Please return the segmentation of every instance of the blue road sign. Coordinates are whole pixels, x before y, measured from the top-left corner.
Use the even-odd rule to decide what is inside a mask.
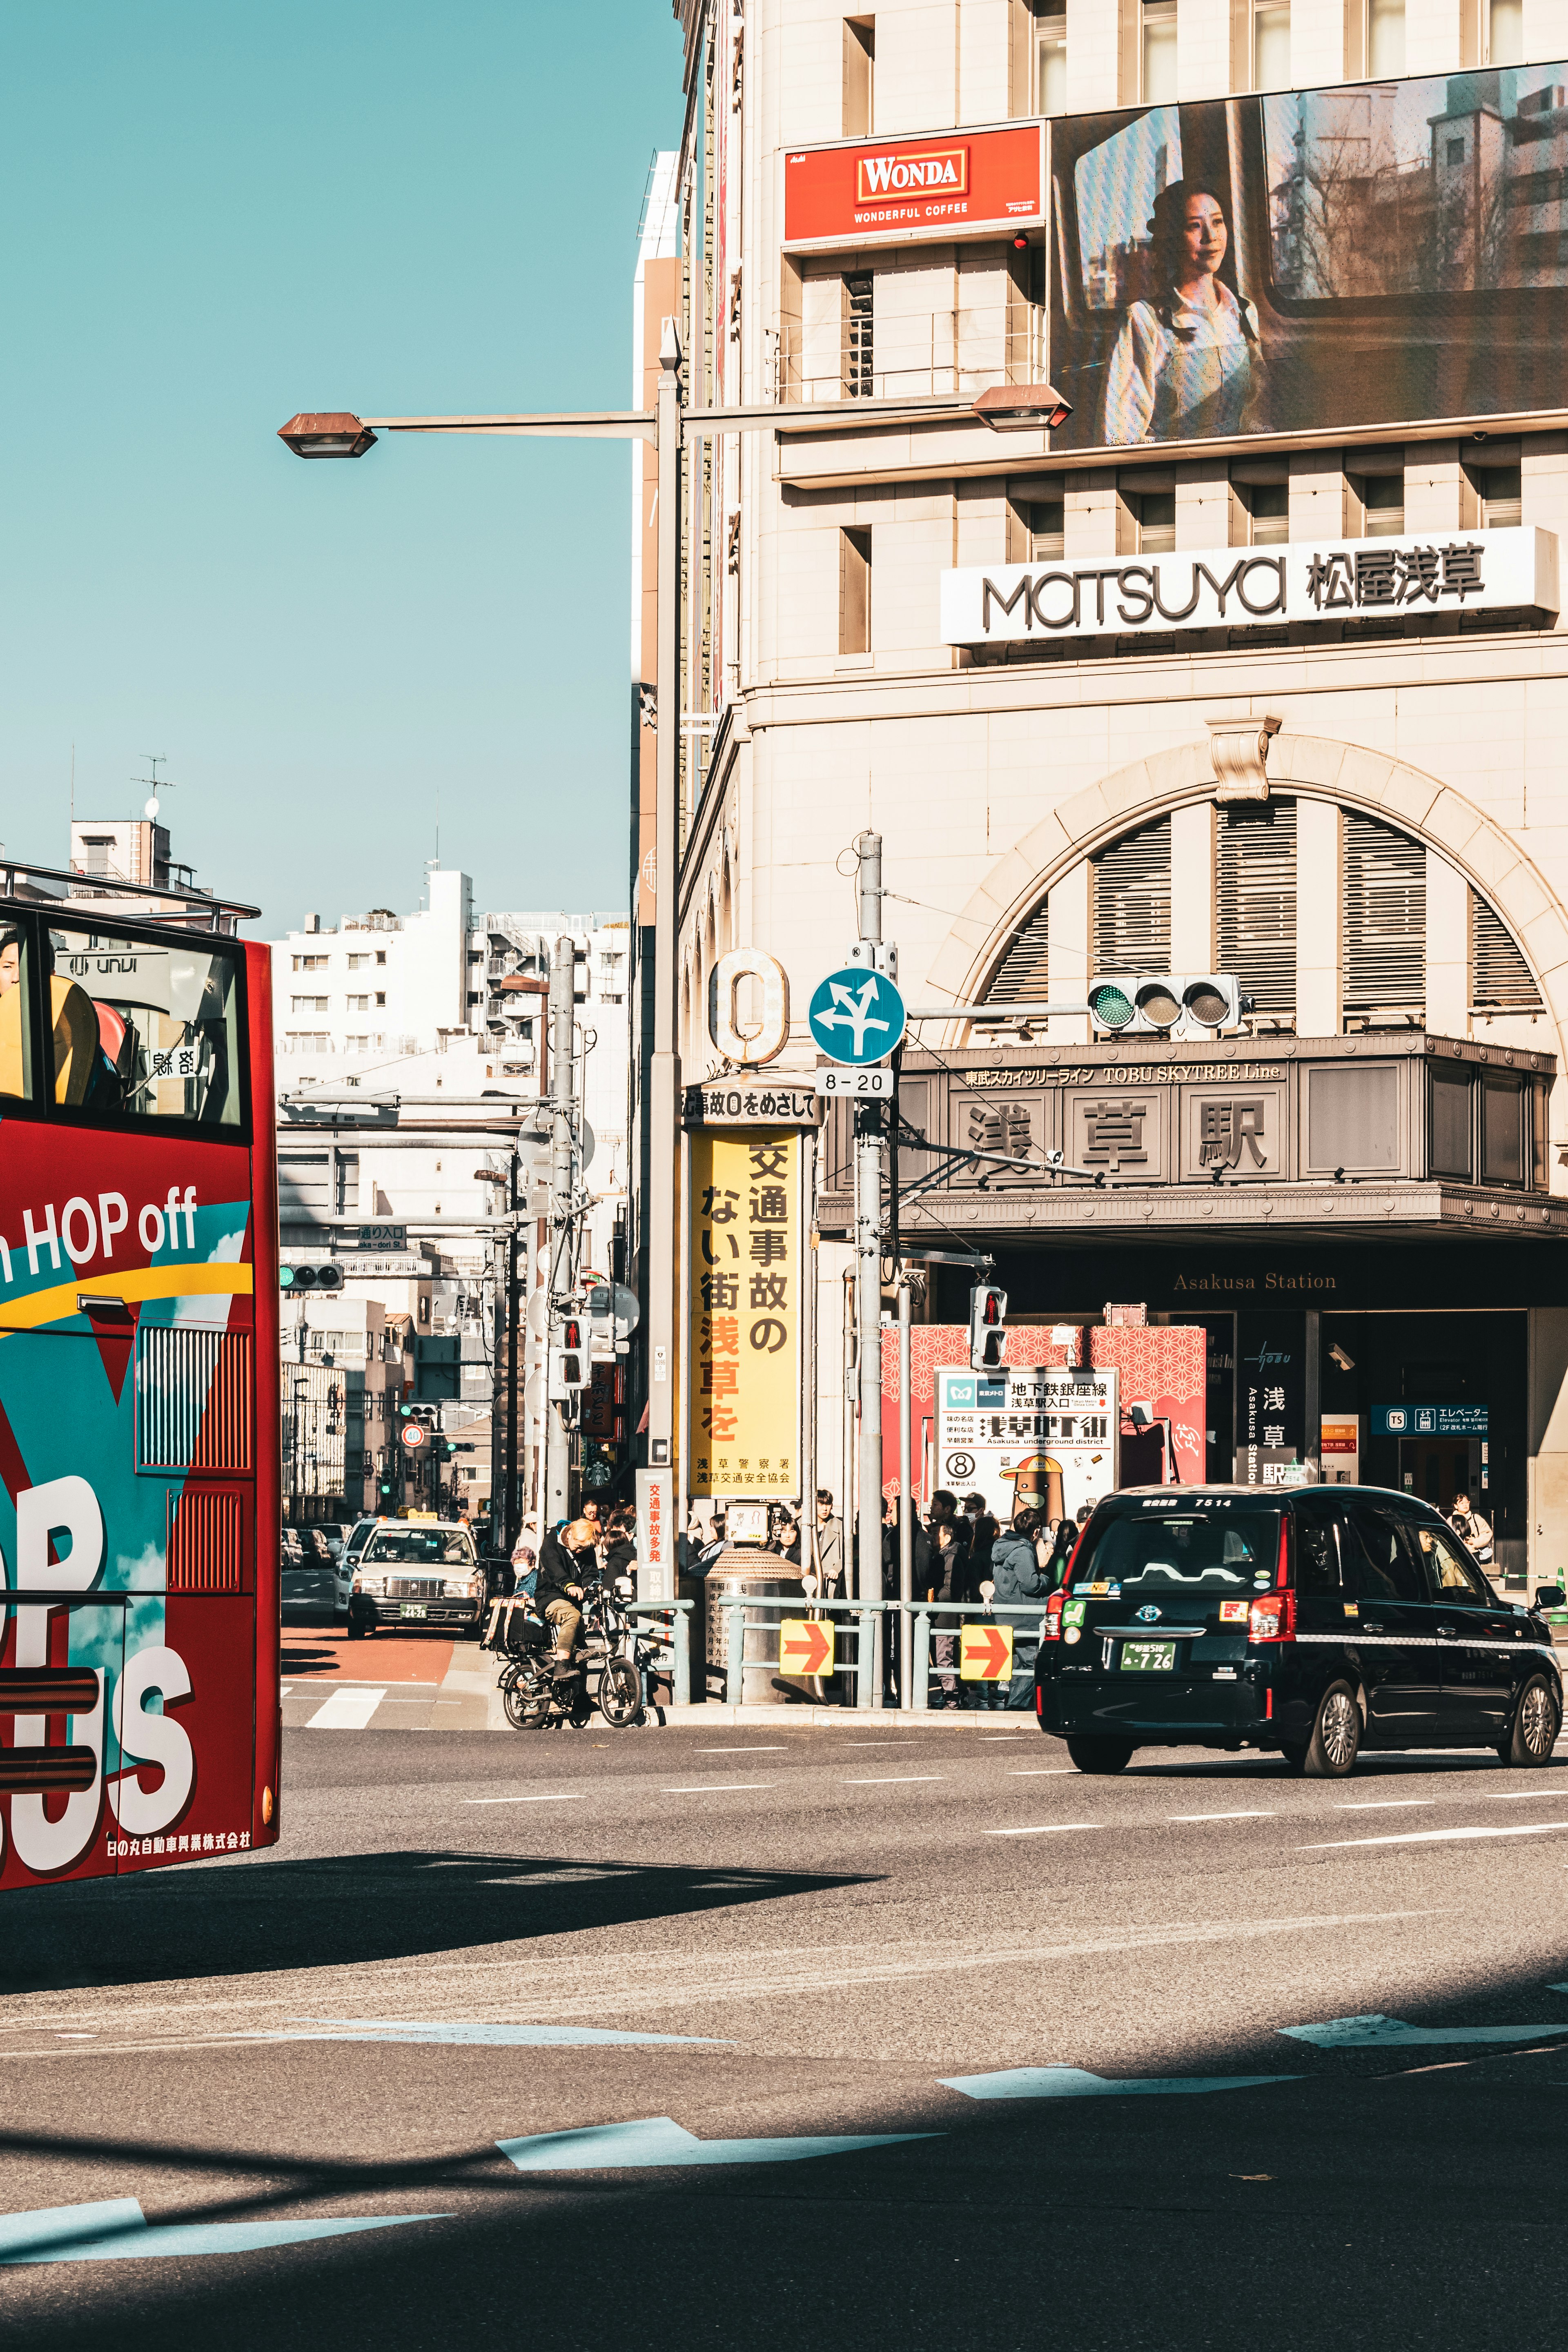
[[[813,994],[807,1011],[812,1037],[823,1053],[840,1065],[861,1066],[882,1061],[895,1050],[905,1033],[906,1011],[901,994],[891,980],[862,966],[848,966],[828,975]]]

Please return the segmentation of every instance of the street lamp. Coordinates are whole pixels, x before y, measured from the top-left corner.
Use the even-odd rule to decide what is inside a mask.
[[[685,440],[732,432],[841,426],[852,428],[975,419],[998,431],[1037,429],[1062,423],[1071,408],[1051,386],[994,387],[973,399],[963,394],[683,409],[680,395],[681,345],[675,320],[663,320],[654,411],[360,418],[352,413],[300,413],[279,429],[279,437],[301,458],[356,458],[374,446],[379,434],[491,435],[641,439],[652,445],[658,470],[654,986],[649,1093],[650,1187],[646,1222],[647,1281],[648,1465],[671,1470],[677,1462],[676,1396],[680,1252],[678,1226],[680,1076],[676,1037],[677,975],[678,757],[680,740],[679,646],[680,456]]]

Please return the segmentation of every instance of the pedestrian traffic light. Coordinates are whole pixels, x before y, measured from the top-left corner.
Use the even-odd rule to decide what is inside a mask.
[[[1095,975],[1086,995],[1095,1026],[1113,1034],[1203,1037],[1237,1027],[1243,1013],[1252,1009],[1234,975],[1117,972]]]
[[[551,1402],[563,1402],[588,1386],[591,1379],[586,1321],[582,1317],[569,1316],[560,1324],[557,1343],[551,1349],[549,1392]]]
[[[325,1292],[341,1292],[344,1285],[344,1269],[338,1265],[280,1264],[279,1270],[279,1289],[284,1292],[316,1290]]]
[[[978,1284],[972,1289],[970,1297],[970,1362],[974,1370],[996,1370],[1003,1365],[1005,1339],[1006,1291],[993,1284]]]

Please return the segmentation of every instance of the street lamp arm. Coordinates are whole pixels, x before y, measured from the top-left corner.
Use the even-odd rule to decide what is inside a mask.
[[[654,439],[655,416],[642,412],[608,411],[525,414],[493,415],[409,417],[369,417],[360,420],[366,428],[381,433],[414,433],[455,436],[467,434]]]

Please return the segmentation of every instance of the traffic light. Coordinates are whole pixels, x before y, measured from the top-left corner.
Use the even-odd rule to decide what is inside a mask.
[[[970,1362],[974,1370],[994,1370],[1003,1365],[1005,1338],[1006,1291],[993,1284],[978,1284],[972,1289],[970,1298]]]
[[[589,1385],[591,1375],[587,1339],[587,1325],[584,1318],[569,1316],[561,1323],[559,1339],[550,1354],[549,1394],[551,1402],[563,1402]]]
[[[279,1271],[279,1289],[284,1292],[302,1292],[311,1290],[325,1292],[341,1292],[344,1285],[344,1269],[339,1265],[280,1264]]]
[[[1204,1038],[1238,1026],[1243,1013],[1251,1010],[1251,1000],[1242,996],[1235,975],[1116,972],[1095,975],[1086,995],[1095,1026],[1109,1033]]]

